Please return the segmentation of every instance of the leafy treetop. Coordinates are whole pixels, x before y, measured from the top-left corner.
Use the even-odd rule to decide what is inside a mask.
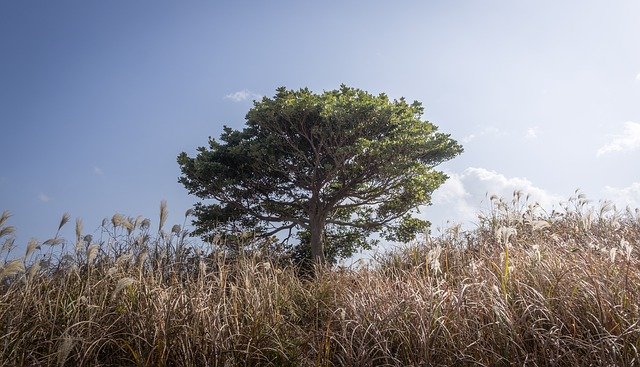
[[[279,88],[275,96],[256,101],[246,116],[246,126],[241,132],[225,126],[219,141],[209,138],[209,147],[201,147],[193,158],[182,152],[177,159],[183,173],[179,180],[192,194],[209,201],[195,204],[196,233],[206,238],[250,231],[254,236],[270,237],[282,231],[296,234],[300,241],[296,249],[320,262],[350,255],[359,248],[367,248],[371,245],[370,234],[377,233],[388,240],[409,241],[430,224],[414,216],[419,205],[430,204],[431,193],[448,178],[433,167],[461,153],[463,148],[447,134],[440,133],[435,125],[421,119],[423,108],[419,102],[407,103],[404,98],[392,101],[384,94],[376,95],[342,85],[340,89],[314,94],[309,89],[291,90]]]

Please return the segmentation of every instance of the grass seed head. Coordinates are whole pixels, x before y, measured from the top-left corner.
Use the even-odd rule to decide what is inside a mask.
[[[98,254],[100,247],[99,245],[95,244],[90,246],[89,246],[86,253],[87,259],[88,264],[91,264],[96,258]]]
[[[69,213],[64,212],[66,213],[63,214],[58,227],[58,231],[70,220],[70,216]]]
[[[129,277],[126,277],[119,280],[114,291],[112,295],[112,300],[114,300],[121,291],[135,283],[137,281],[133,278]]]
[[[0,281],[5,279],[25,272],[25,268],[24,264],[23,259],[15,259],[5,264],[0,271]]]
[[[162,200],[160,206],[160,208],[159,221],[160,219],[158,231],[162,231],[162,229],[164,226],[167,219],[168,215],[167,203],[166,200]]]
[[[36,249],[39,250],[42,248],[39,246],[39,242],[37,239],[33,238],[32,239],[31,238],[27,244],[27,246],[25,255],[25,259],[26,257],[28,259],[31,253],[32,254]]]

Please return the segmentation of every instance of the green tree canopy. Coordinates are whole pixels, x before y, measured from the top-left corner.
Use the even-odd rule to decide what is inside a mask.
[[[195,205],[195,233],[207,239],[245,231],[258,236],[270,237],[280,232],[296,234],[299,240],[298,246],[306,246],[313,260],[324,264],[327,254],[332,259],[349,256],[359,248],[368,248],[372,243],[369,235],[376,233],[389,240],[408,241],[430,226],[427,221],[414,217],[418,207],[430,203],[431,193],[448,178],[445,174],[433,168],[463,152],[462,147],[447,134],[440,133],[435,125],[421,119],[423,108],[419,102],[408,103],[403,99],[391,100],[384,94],[376,95],[342,85],[340,89],[314,94],[309,89],[291,90],[281,87],[275,96],[256,101],[246,116],[246,126],[241,132],[225,126],[219,141],[209,138],[209,147],[199,147],[194,158],[183,152],[177,157],[183,175],[178,179],[191,193],[205,200]]]

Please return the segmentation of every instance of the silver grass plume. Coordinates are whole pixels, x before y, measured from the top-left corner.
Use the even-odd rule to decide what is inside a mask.
[[[112,299],[113,301],[116,297],[123,289],[128,287],[135,283],[137,281],[133,278],[129,277],[126,277],[119,280],[114,291],[112,295]]]
[[[5,278],[13,276],[25,272],[25,268],[24,264],[23,259],[19,258],[21,259],[16,259],[9,262],[4,265],[0,271],[0,280],[4,280]]]
[[[181,226],[177,224],[176,224],[172,226],[171,233],[175,234],[179,234],[179,233],[181,230]]]
[[[59,224],[58,231],[70,220],[70,216],[68,212],[67,214],[66,211],[63,215]]]
[[[140,227],[144,219],[141,215],[138,215],[133,222],[134,226],[134,229]]]
[[[0,216],[0,226],[4,225],[4,224],[6,221],[11,215],[9,211],[3,211],[1,215]]]
[[[0,238],[6,236],[12,235],[15,231],[15,228],[12,226],[7,226],[0,228]]]
[[[115,214],[114,214],[111,220],[111,222],[114,228],[116,228],[121,226],[124,224],[125,218],[122,214],[117,213]]]
[[[40,261],[38,261],[36,262],[30,266],[28,273],[28,277],[27,275],[29,281],[33,279],[41,268],[41,264]]]
[[[11,252],[12,248],[13,249],[15,241],[15,238],[11,237],[5,240],[0,247],[0,253]]]
[[[54,246],[61,244],[65,241],[64,240],[63,238],[54,237],[56,238],[51,238],[43,242],[43,245]]]
[[[27,244],[27,250],[26,248],[25,258],[28,258],[30,254],[31,254],[37,249],[39,250],[40,248],[38,240],[34,238],[31,238]]]
[[[535,232],[535,230],[540,230],[551,226],[551,225],[548,221],[544,220],[536,220],[532,222],[531,221],[532,228]]]
[[[90,264],[94,261],[98,254],[100,247],[100,246],[95,244],[90,246],[89,246],[86,253],[87,255],[87,262]]]
[[[158,231],[161,231],[167,219],[168,215],[167,203],[166,200],[162,200],[160,206],[160,221]]]
[[[81,219],[77,217],[75,227],[76,240],[77,242],[81,242],[82,238],[83,223]]]

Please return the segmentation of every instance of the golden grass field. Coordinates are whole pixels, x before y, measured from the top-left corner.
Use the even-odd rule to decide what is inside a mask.
[[[377,258],[366,265],[317,270],[313,277],[299,277],[293,267],[257,249],[233,258],[215,249],[192,245],[181,225],[165,230],[166,206],[154,228],[148,220],[117,215],[103,223],[101,239],[84,235],[81,221],[76,222],[76,240],[64,240],[57,236],[43,243],[31,241],[25,254],[10,254],[12,230],[7,212],[1,217],[0,230],[4,263],[0,271],[0,364],[4,366],[447,366],[640,366],[640,216],[637,210],[615,209],[610,203],[590,204],[579,192],[555,212],[546,212],[517,192],[511,200],[492,197],[489,210],[479,214],[477,228],[464,232],[457,226]],[[64,216],[60,228],[70,220]]]

